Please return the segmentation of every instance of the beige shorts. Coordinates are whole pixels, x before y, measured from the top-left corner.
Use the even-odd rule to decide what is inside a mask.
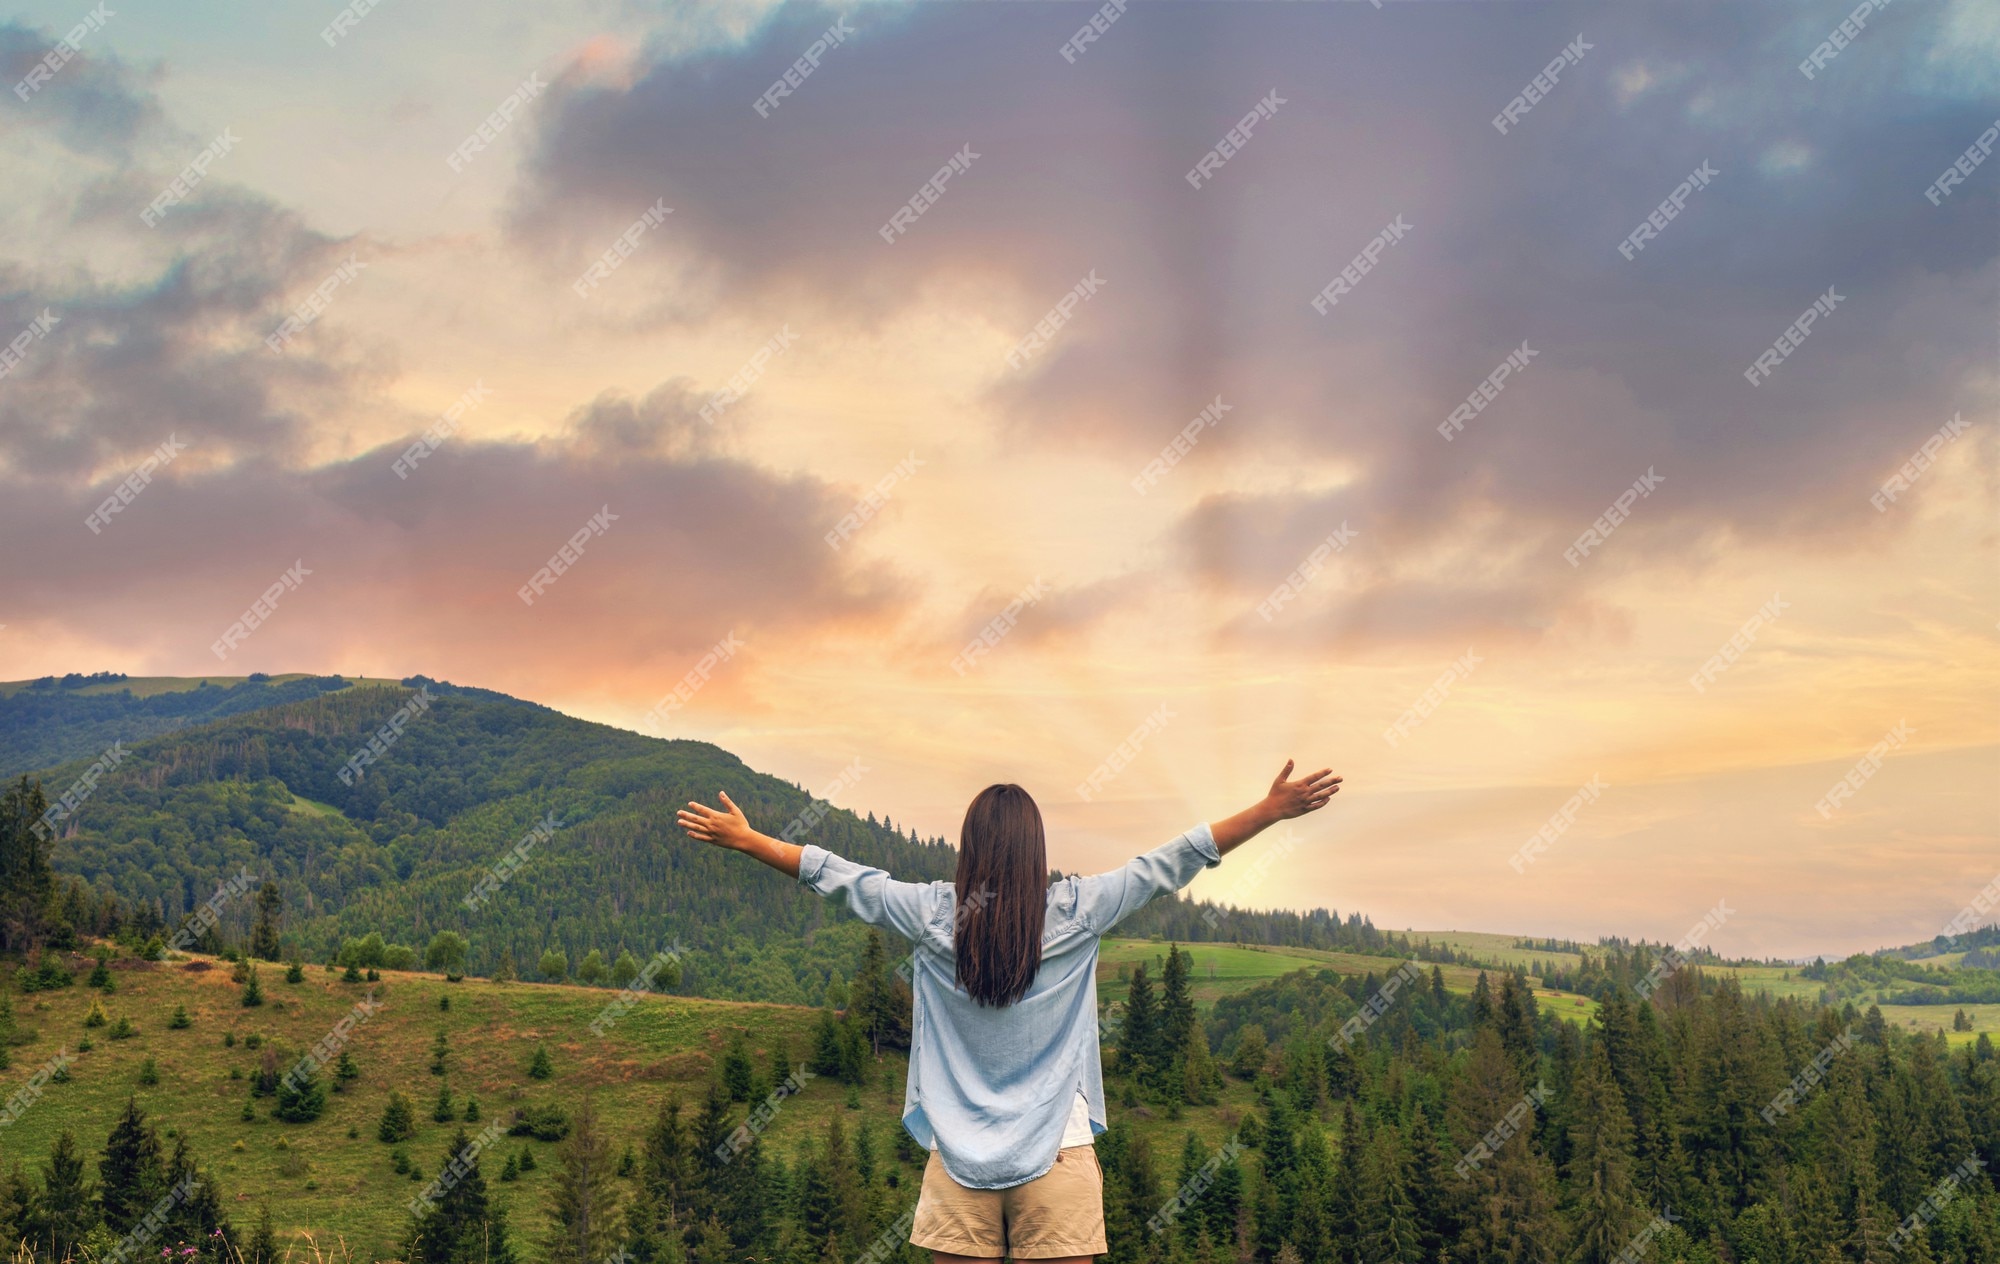
[[[1024,1184],[1001,1190],[969,1189],[953,1180],[934,1151],[925,1170],[910,1239],[917,1247],[959,1255],[986,1258],[1012,1257],[1020,1260],[1097,1255],[1108,1251],[1102,1205],[1102,1176],[1092,1144],[1060,1149],[1050,1171]]]

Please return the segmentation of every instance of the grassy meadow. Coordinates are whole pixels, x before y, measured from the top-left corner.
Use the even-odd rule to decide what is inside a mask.
[[[69,1129],[92,1160],[129,1095],[163,1131],[178,1129],[220,1186],[239,1228],[249,1229],[266,1201],[279,1234],[339,1235],[359,1260],[395,1258],[409,1200],[424,1185],[392,1170],[392,1146],[376,1141],[376,1127],[392,1088],[411,1098],[418,1132],[404,1147],[427,1181],[436,1175],[457,1127],[476,1135],[489,1121],[510,1119],[515,1107],[555,1103],[572,1112],[585,1095],[593,1097],[616,1151],[637,1141],[665,1097],[679,1092],[691,1115],[734,1032],[745,1032],[760,1072],[781,1043],[797,1058],[807,1053],[818,1010],[646,995],[599,1038],[590,1025],[619,994],[608,989],[467,979],[453,984],[433,975],[384,971],[379,984],[346,984],[320,966],[308,967],[303,983],[287,984],[282,966],[259,966],[264,1006],[244,1009],[228,962],[195,958],[177,962],[114,961],[114,994],[85,987],[86,960],[73,987],[11,997],[18,1027],[36,1038],[12,1049],[12,1065],[0,1078],[10,1096],[61,1049],[70,1055],[70,1083],[53,1083],[0,1137],[0,1162],[37,1163],[61,1130]],[[384,1007],[354,1029],[348,1046],[361,1075],[315,1122],[291,1125],[272,1118],[273,1097],[254,1098],[255,1122],[240,1117],[265,1050],[275,1050],[281,1074],[371,991]],[[487,1151],[480,1164],[492,1190],[512,1199],[516,1228],[539,1238],[555,1144],[509,1136]],[[783,1147],[846,1107],[847,1089],[830,1081],[813,1081],[781,1110],[765,1136]],[[887,1126],[899,1113],[903,1071],[898,1063],[860,1095],[886,1152]],[[431,1112],[441,1083],[448,1085],[461,1112],[468,1096],[477,1098],[483,1119],[470,1125],[435,1122]],[[95,1001],[113,1022],[128,1017],[138,1033],[121,1041],[83,1023]],[[506,1155],[534,1149],[539,1165],[515,1184],[496,1181]],[[555,1074],[540,1082],[527,1075],[532,1054],[541,1043],[548,1047]],[[430,1073],[432,1042],[442,1029],[450,1047],[445,1077]],[[193,1025],[179,1030],[168,1027],[176,1005],[185,1006]],[[141,1065],[154,1058],[160,1083],[141,1086]]]

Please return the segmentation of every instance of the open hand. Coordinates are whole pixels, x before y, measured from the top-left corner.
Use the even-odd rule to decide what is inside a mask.
[[[1332,774],[1328,768],[1297,780],[1287,780],[1294,767],[1294,762],[1289,759],[1270,787],[1266,802],[1276,819],[1291,819],[1323,807],[1339,789],[1344,778]]]
[[[726,792],[718,792],[724,810],[713,809],[697,801],[692,801],[677,813],[677,822],[692,839],[740,850],[755,833],[742,810],[730,799]]]

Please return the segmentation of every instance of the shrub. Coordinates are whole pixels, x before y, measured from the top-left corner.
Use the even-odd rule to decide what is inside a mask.
[[[32,993],[59,989],[73,985],[75,976],[63,968],[57,955],[53,952],[45,951],[42,955],[37,969],[31,973],[25,971],[17,976],[19,987],[23,993]]]
[[[513,1121],[508,1130],[509,1135],[526,1136],[545,1141],[559,1141],[568,1135],[571,1125],[567,1113],[552,1103],[537,1107],[517,1108]]]

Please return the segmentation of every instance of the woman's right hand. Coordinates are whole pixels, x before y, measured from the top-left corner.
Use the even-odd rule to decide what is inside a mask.
[[[1287,781],[1295,762],[1289,759],[1273,782],[1266,797],[1266,802],[1276,819],[1292,819],[1325,806],[1338,791],[1344,778],[1332,774],[1329,768],[1296,780]]]

